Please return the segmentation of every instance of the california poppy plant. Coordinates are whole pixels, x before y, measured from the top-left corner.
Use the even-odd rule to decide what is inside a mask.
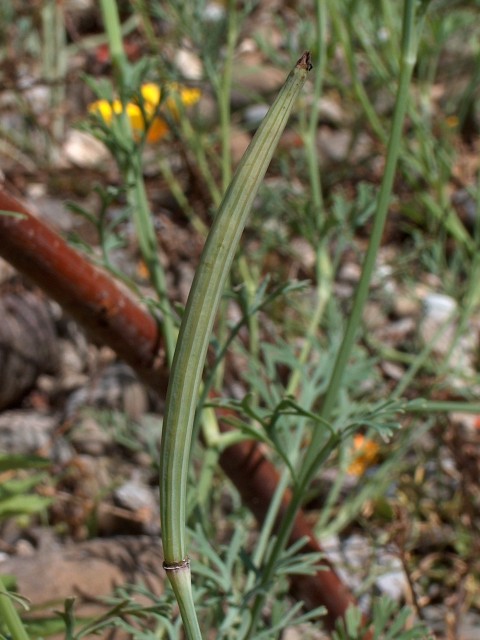
[[[167,111],[175,119],[179,118],[178,102],[186,106],[190,106],[198,102],[201,94],[200,89],[182,87],[176,83],[172,83],[167,86],[168,94],[162,106],[160,107],[162,96],[162,89],[154,83],[146,83],[140,88],[141,98],[141,105],[137,102],[129,102],[126,106],[126,111],[134,136],[138,139],[147,131],[146,140],[150,143],[155,143],[165,136],[169,129],[168,125],[165,119],[158,115],[159,108]],[[100,116],[106,125],[110,125],[114,116],[121,114],[123,109],[121,101],[116,99],[112,102],[102,99],[89,105],[89,112]]]

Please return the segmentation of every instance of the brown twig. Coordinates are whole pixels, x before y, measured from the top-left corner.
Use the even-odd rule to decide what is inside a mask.
[[[74,250],[53,230],[29,212],[27,208],[5,192],[0,191],[0,210],[22,213],[22,218],[0,215],[0,255],[41,288],[81,325],[93,341],[110,346],[121,358],[131,366],[145,383],[160,395],[165,394],[168,378],[167,364],[161,348],[161,339],[156,321],[124,289],[104,272],[90,264],[86,258]],[[278,471],[262,453],[257,443],[243,442],[227,448],[220,457],[221,466],[236,486],[245,502],[260,523],[264,518],[278,482]],[[328,560],[324,560],[322,569],[313,576],[293,576],[291,582],[292,593],[310,608],[325,606],[327,610],[326,622],[330,629],[355,600]],[[322,552],[302,512],[297,515],[290,542],[307,537],[305,551]],[[279,517],[281,519],[290,500],[290,494],[285,492]]]

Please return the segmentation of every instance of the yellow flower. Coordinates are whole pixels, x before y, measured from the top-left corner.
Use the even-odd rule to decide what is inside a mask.
[[[102,99],[91,103],[88,107],[88,112],[100,116],[107,125],[110,125],[114,113],[118,114],[122,111],[120,101],[116,100],[112,103],[106,100]]]
[[[190,88],[182,87],[176,83],[169,84],[169,94],[166,101],[166,107],[178,118],[178,108],[176,99],[174,94],[178,94],[181,102],[186,107],[191,106],[195,104],[199,101],[201,94],[200,90],[196,88]]]
[[[183,87],[177,83],[170,83],[166,85],[168,92],[163,108],[167,109],[174,118],[178,119],[179,115],[177,99],[186,107],[196,104],[200,98],[201,94],[200,89]],[[162,94],[159,86],[153,83],[147,83],[141,86],[141,92],[144,102],[146,110],[154,113],[160,103]]]
[[[89,105],[89,112],[101,116],[106,125],[110,125],[114,116],[122,113],[122,106],[120,100],[114,100],[112,104],[106,100],[100,100]],[[126,107],[126,111],[135,139],[140,138],[145,129],[145,121],[139,105],[132,103],[128,103]],[[168,127],[166,122],[160,117],[155,117],[148,126],[147,141],[151,143],[158,141],[168,132]],[[154,113],[154,109],[146,109],[147,115]]]
[[[353,445],[353,453],[352,460],[348,468],[348,472],[353,475],[360,476],[364,474],[366,470],[374,464],[378,460],[379,452],[379,445],[372,440],[368,439],[363,434],[358,434],[354,436]]]
[[[159,86],[153,83],[148,83],[141,86],[141,93],[146,109],[150,109],[153,111],[157,108],[160,102],[161,98],[161,90]]]
[[[147,117],[146,123],[140,105],[133,103],[127,103],[126,112],[136,140],[140,137],[148,125],[147,142],[154,143],[164,137],[168,131],[168,126],[165,120],[156,114],[161,100],[161,88],[153,83],[147,83],[141,86],[144,113]],[[184,106],[191,106],[200,100],[201,93],[199,89],[191,89],[181,86],[176,83],[170,83],[168,87],[168,95],[162,108],[167,109],[175,119],[179,119],[179,113],[176,94]],[[102,118],[106,125],[110,125],[114,116],[122,113],[122,106],[120,100],[115,100],[111,103],[106,100],[99,100],[89,105],[89,112],[98,114]]]

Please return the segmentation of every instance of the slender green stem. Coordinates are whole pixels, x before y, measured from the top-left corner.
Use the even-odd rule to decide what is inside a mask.
[[[29,637],[23,624],[7,591],[1,578],[0,579],[0,620],[7,628],[11,636],[12,640],[29,640]]]
[[[154,289],[161,304],[163,313],[162,322],[162,331],[164,337],[168,363],[172,364],[175,345],[175,327],[173,319],[173,314],[168,298],[165,274],[160,262],[158,252],[158,245],[152,215],[149,207],[143,175],[141,154],[142,146],[134,143],[132,130],[126,112],[126,105],[129,96],[125,95],[126,87],[125,83],[127,60],[123,46],[118,10],[115,0],[101,0],[101,5],[104,23],[108,38],[111,55],[123,108],[120,118],[123,133],[131,153],[124,153],[118,163],[126,184],[127,196],[130,205],[138,239],[141,255],[147,266]]]
[[[225,193],[231,180],[232,172],[231,147],[231,97],[233,70],[233,61],[239,28],[238,21],[238,14],[235,0],[228,0],[226,10],[226,27],[227,31],[225,53],[221,75],[214,72],[211,76],[212,85],[215,91],[218,106],[220,126],[221,154],[221,196]],[[218,338],[222,341],[226,337],[228,329],[228,316],[226,309],[229,301],[225,300],[223,304],[224,308],[221,313],[217,331]],[[221,389],[226,361],[222,360],[216,368],[214,383],[216,389]],[[240,270],[243,263],[246,274],[250,274],[245,259],[241,256],[239,260]],[[218,197],[212,192],[213,199],[215,207],[219,205]],[[248,283],[252,279],[247,277],[244,282]]]
[[[222,193],[216,183],[209,164],[209,157],[207,157],[206,149],[210,149],[211,144],[205,141],[204,137],[199,135],[194,129],[188,118],[182,118],[180,122],[181,131],[190,150],[193,153],[197,167],[212,199],[214,206],[218,207],[222,198]]]
[[[253,307],[253,305],[258,284],[257,278],[253,276],[245,255],[241,255],[238,260],[238,269],[245,288],[245,292],[247,308]],[[254,362],[258,361],[260,346],[260,336],[259,317],[257,313],[252,313],[247,315],[249,359]],[[254,405],[258,396],[256,389],[251,389],[251,399]]]
[[[245,638],[250,638],[254,637],[259,617],[261,613],[265,599],[266,588],[272,580],[274,576],[276,564],[282,552],[287,545],[290,534],[294,524],[295,516],[302,504],[308,484],[304,481],[296,486],[279,530],[277,533],[273,547],[268,559],[265,565],[262,569],[262,584],[265,588],[265,591],[261,590],[254,602],[251,611],[251,622]]]
[[[101,0],[101,5],[103,20],[111,54],[113,67],[120,78],[123,78],[123,70],[127,61],[123,46],[122,36],[118,14],[118,9],[115,0]]]
[[[305,335],[305,341],[297,360],[298,365],[291,375],[286,388],[287,395],[296,395],[300,382],[300,371],[307,361],[313,346],[313,341],[315,337],[329,299],[330,299],[332,282],[330,270],[330,262],[325,249],[317,251],[317,261],[322,278],[317,286],[317,299],[313,314]],[[286,468],[280,477],[262,527],[252,560],[255,566],[260,566],[268,547],[275,521],[277,520],[281,503],[291,477],[290,471]],[[295,451],[297,456],[300,445],[304,437],[304,429],[300,425],[300,420],[299,425],[295,432],[294,440],[291,444],[292,455],[290,459],[295,463]],[[252,587],[255,576],[253,574],[247,583],[247,589]]]
[[[208,228],[202,220],[196,213],[185,194],[181,184],[175,175],[168,160],[161,154],[158,160],[158,165],[163,177],[166,181],[170,191],[193,227],[202,237],[206,237],[208,232]]]
[[[331,294],[332,286],[332,266],[325,246],[320,246],[317,252],[316,259],[319,273],[321,274],[321,279],[318,284],[317,289],[317,300],[313,314],[305,335],[305,341],[298,358],[298,366],[292,374],[287,385],[286,390],[287,395],[294,395],[297,391],[300,381],[300,372],[303,366],[307,361],[312,349],[314,339],[324,313]]]
[[[232,80],[233,60],[234,53],[237,36],[237,19],[236,4],[235,0],[228,0],[227,13],[227,34],[226,53],[223,66],[223,72],[221,76],[221,80],[218,84],[217,100],[219,105],[219,111],[222,149],[221,159],[222,173],[222,193],[225,193],[231,179],[232,168],[231,165],[231,132],[230,128],[231,122],[230,104]]]
[[[167,567],[186,561],[185,527],[187,478],[191,452],[193,422],[207,349],[213,324],[225,283],[245,224],[256,194],[300,90],[304,83],[310,66],[310,54],[304,54],[288,77],[286,82],[254,137],[241,162],[228,188],[207,239],[186,306],[175,353],[167,395],[160,456],[160,500],[164,554]],[[188,585],[185,581],[177,594],[178,598],[191,598]]]
[[[410,403],[406,403],[405,409],[410,413],[421,413],[425,414],[454,412],[463,413],[480,414],[480,403],[476,402],[446,401],[417,400]]]
[[[395,108],[388,147],[384,174],[379,194],[376,212],[367,252],[363,264],[361,277],[357,289],[348,323],[322,407],[321,414],[322,418],[329,420],[339,392],[344,374],[355,340],[368,294],[370,283],[388,212],[399,154],[401,142],[404,118],[407,106],[411,76],[416,59],[417,43],[418,38],[415,32],[415,0],[406,0],[404,6],[403,29],[400,75]],[[305,467],[315,454],[315,436],[312,441],[311,453]]]
[[[453,320],[455,314],[451,314],[436,330],[433,336],[420,352],[402,377],[399,383],[393,391],[390,396],[391,399],[397,399],[402,397],[411,383],[416,377],[416,375],[421,368],[425,364],[438,342],[440,338],[444,335],[447,328]]]
[[[164,567],[178,603],[185,630],[186,637],[190,640],[201,640],[202,636],[195,610],[191,585],[190,562],[186,559],[169,567],[165,562]]]
[[[317,141],[318,121],[320,106],[320,99],[326,62],[327,28],[327,10],[326,3],[322,0],[315,0],[316,32],[317,56],[311,109],[308,126],[305,138],[306,156],[307,160],[312,197],[312,204],[317,224],[317,231],[321,228],[323,209],[323,199],[321,185],[320,172],[317,149]]]
[[[147,198],[140,155],[136,152],[131,159],[130,166],[126,177],[127,193],[131,206],[141,254],[147,266],[150,275],[151,281],[161,305],[163,313],[162,320],[162,330],[165,343],[168,363],[172,363],[176,340],[176,332],[173,320],[173,313],[169,302],[165,274],[160,262],[158,252],[158,246],[152,217]]]
[[[382,124],[371,102],[361,81],[358,76],[352,44],[354,40],[346,31],[344,24],[347,20],[344,21],[340,13],[340,8],[339,3],[334,0],[330,5],[330,13],[336,37],[342,45],[351,76],[354,92],[357,99],[363,108],[371,127],[381,141],[386,141],[386,135]]]
[[[132,4],[134,8],[133,15],[138,15],[140,19],[139,22],[139,26],[142,31],[149,46],[152,51],[159,51],[161,41],[155,32],[155,29],[152,22],[151,10],[146,0],[132,0]]]
[[[415,8],[416,0],[405,0],[404,7],[400,73],[396,104],[388,146],[385,170],[378,200],[377,208],[369,245],[344,338],[338,353],[332,375],[319,417],[329,421],[339,393],[344,374],[354,343],[368,293],[370,282],[388,211],[400,146],[404,117],[406,111],[411,77],[416,58],[418,34],[415,30]],[[318,468],[319,463],[323,458],[322,452],[330,448],[332,443],[325,444],[325,434],[323,429],[316,428],[313,432],[312,439],[305,457],[292,498],[279,530],[268,561],[262,572],[262,582],[266,585],[271,581],[279,557],[288,541],[297,511],[301,504],[305,492]],[[252,637],[262,608],[265,597],[263,593],[257,597],[252,609],[252,617],[248,637]]]

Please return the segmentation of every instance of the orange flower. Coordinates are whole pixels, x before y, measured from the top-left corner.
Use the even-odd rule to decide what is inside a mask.
[[[361,434],[354,435],[353,444],[352,460],[348,468],[348,472],[353,475],[360,476],[364,474],[366,470],[374,464],[378,460],[379,450],[379,445],[375,442],[367,438]]]
[[[447,117],[446,116],[445,123],[449,129],[456,129],[459,125],[459,118],[455,115],[451,115]]]

